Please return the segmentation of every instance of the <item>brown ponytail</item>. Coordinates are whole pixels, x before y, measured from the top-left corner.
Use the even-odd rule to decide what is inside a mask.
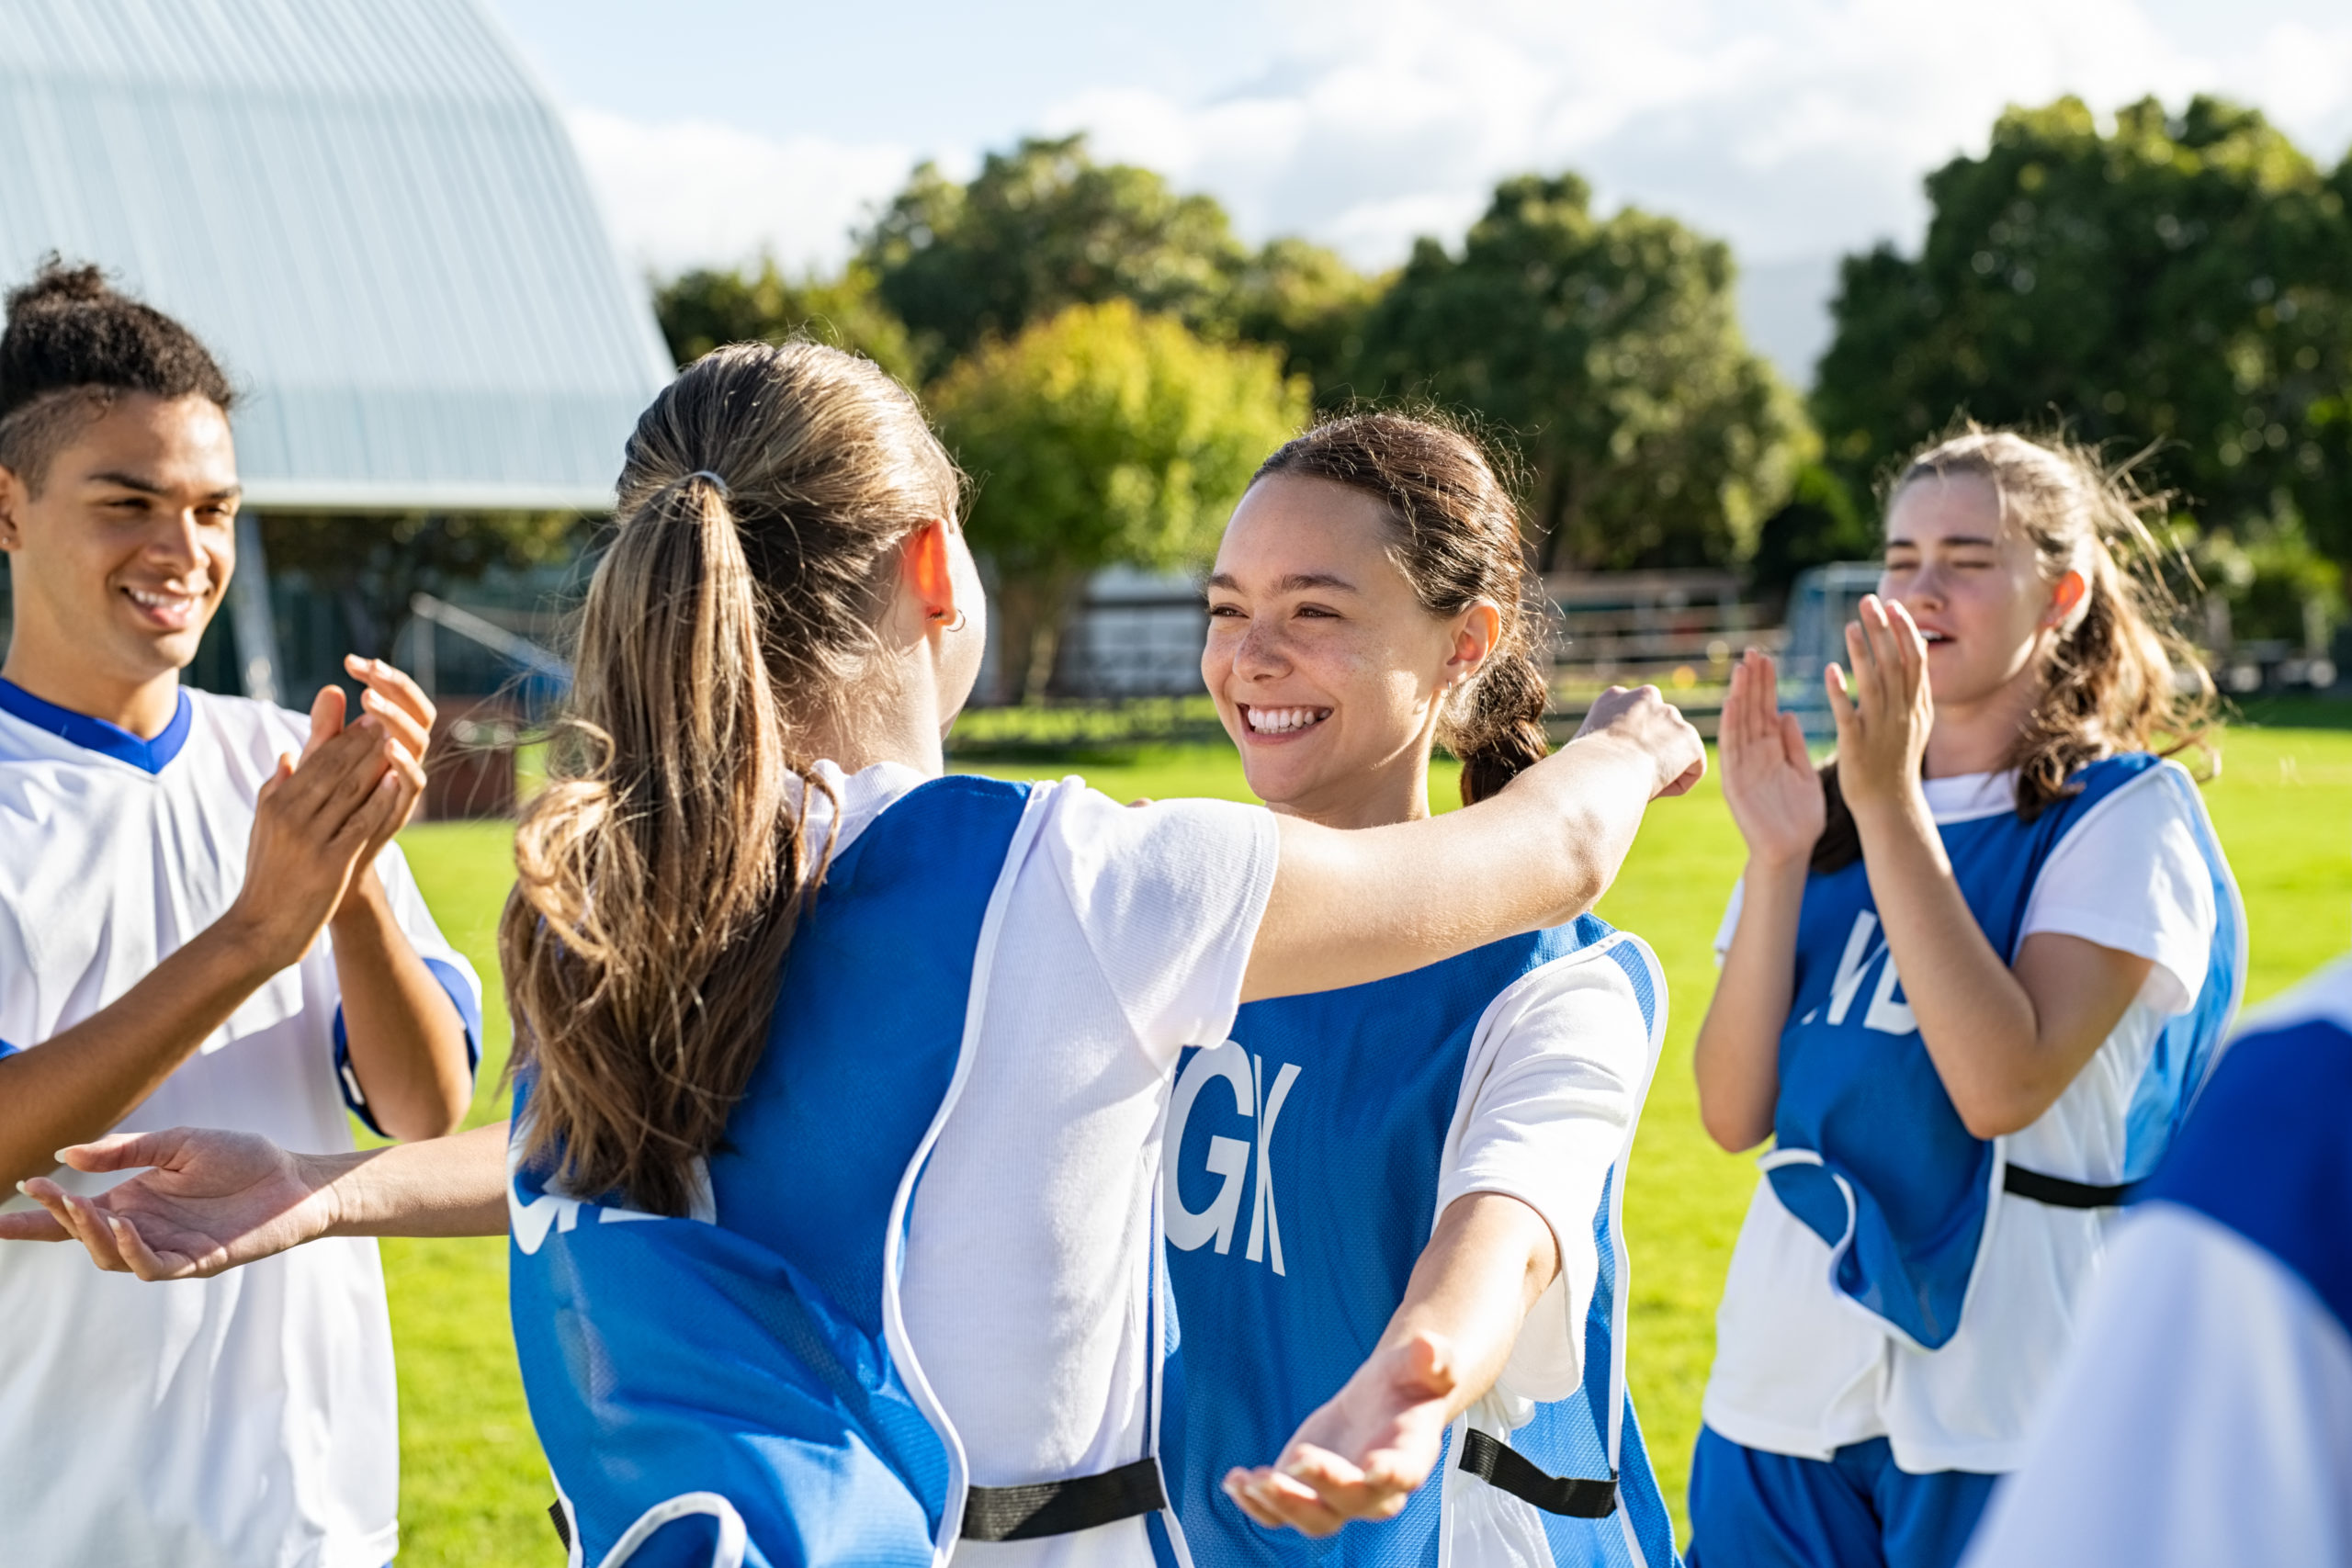
[[[2108,467],[2092,449],[2062,437],[2037,437],[1970,424],[1960,434],[1926,447],[1906,463],[1886,492],[1887,512],[1908,486],[1924,479],[1977,475],[1993,486],[2004,526],[2019,527],[2033,545],[2045,582],[2077,570],[2086,581],[2086,597],[2044,656],[2042,690],[2008,753],[2008,765],[2017,770],[2017,814],[2028,822],[2075,791],[2073,776],[2084,764],[2117,751],[2153,750],[2167,756],[2193,748],[2209,749],[2218,702],[2210,676],[2180,627],[2181,610],[2165,581],[2165,567],[2179,554],[2159,541],[2165,498],[2139,488],[2132,461]],[[1834,761],[1822,770],[1829,817],[1812,860],[1816,870],[1834,870],[1860,857],[1860,837],[1838,789]]]
[[[1452,694],[1440,719],[1439,739],[1463,764],[1461,793],[1465,806],[1491,796],[1550,750],[1542,721],[1548,704],[1543,632],[1548,609],[1538,581],[1525,569],[1519,507],[1478,442],[1432,417],[1362,412],[1328,420],[1278,449],[1259,468],[1255,479],[1279,474],[1326,479],[1373,496],[1385,505],[1398,534],[1390,553],[1428,614],[1448,619],[1483,599],[1497,605],[1501,622],[1499,639],[1477,676]]]
[[[617,1191],[653,1213],[685,1213],[695,1196],[694,1161],[712,1151],[763,1051],[778,974],[805,893],[820,876],[830,845],[803,843],[808,793],[821,788],[808,739],[811,727],[842,720],[853,680],[870,671],[895,548],[917,526],[954,515],[959,478],[907,392],[870,363],[819,344],[722,347],[689,367],[645,412],[628,446],[619,487],[620,520],[586,594],[570,709],[553,749],[550,785],[526,810],[516,834],[517,885],[500,924],[500,954],[516,1026],[516,1063],[535,1073],[524,1142],[526,1158],[560,1156],[560,1182],[582,1196]]]

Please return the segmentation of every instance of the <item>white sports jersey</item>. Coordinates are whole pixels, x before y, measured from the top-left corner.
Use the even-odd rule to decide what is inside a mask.
[[[93,1269],[78,1247],[0,1242],[0,1554],[10,1568],[378,1568],[396,1551],[397,1452],[392,1351],[376,1244],[350,1238],[322,1241],[210,1280],[153,1284]],[[227,910],[241,888],[258,788],[308,734],[304,716],[245,700],[183,691],[174,722],[153,741],[51,705],[0,682],[0,1053],[33,1048],[105,1008]],[[344,1106],[356,1081],[337,1067],[342,1023],[331,942],[323,934],[301,961],[266,982],[116,1130],[142,1131],[188,1124],[261,1133],[286,1147],[334,1152],[353,1146]],[[376,864],[407,937],[453,997],[478,1049],[481,988],[468,964],[438,934],[395,845]],[[58,1172],[61,1186],[96,1193],[118,1179]]]
[[[1238,1008],[1243,976],[1274,876],[1278,838],[1270,812],[1233,803],[1188,799],[1127,807],[1072,779],[1037,784],[1039,828],[1010,886],[977,1053],[912,1206],[903,1291],[906,1327],[934,1393],[963,1442],[973,1483],[1008,1485],[1102,1472],[1146,1453],[1158,1348],[1151,1329],[1160,1123],[1176,1060],[1185,1045],[1226,1034]],[[1153,1561],[1138,1517],[1068,1535],[1004,1542],[959,1541],[955,1557],[1002,1568],[1126,1568]],[[842,846],[924,779],[912,769],[885,762],[849,776],[820,763],[842,799]],[[813,839],[829,813],[821,796],[812,804]]]
[[[1717,1318],[1717,1353],[1702,1408],[1707,1426],[1746,1447],[1821,1460],[1844,1446],[1885,1435],[1905,1472],[2012,1470],[2071,1336],[2082,1290],[2095,1272],[2120,1211],[2055,1207],[1998,1191],[1964,1315],[1950,1342],[1930,1352],[1905,1343],[1829,1285],[1831,1249],[1777,1198],[1771,1181],[1759,1182],[1731,1262]],[[2161,762],[2098,804],[2050,851],[2018,927],[2018,941],[2039,931],[2069,934],[2154,961],[2143,989],[2072,1084],[2037,1121],[2000,1142],[2009,1162],[2080,1183],[2121,1183],[2135,1095],[2165,1024],[2188,1009],[2205,983],[2218,930],[2244,932],[2243,912],[2218,908],[2201,848],[2212,832],[2193,784],[2177,763]],[[2014,811],[2013,773],[1927,780],[1927,795],[1939,825]],[[1736,895],[1716,947],[1725,952],[1739,912]]]
[[[2338,961],[2259,1011],[2219,1066],[2143,1202],[2132,1212],[2085,1309],[2082,1332],[2019,1470],[1998,1488],[1967,1559],[1971,1568],[2198,1568],[2210,1564],[2352,1565],[2352,961]]]

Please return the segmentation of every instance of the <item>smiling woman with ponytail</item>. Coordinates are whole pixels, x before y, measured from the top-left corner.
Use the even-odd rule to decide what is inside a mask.
[[[1629,1528],[1647,1562],[1673,1562],[1672,1527],[1623,1382],[1628,1263],[1619,1214],[1626,1156],[1663,1036],[1664,979],[1642,942],[1589,916],[1370,986],[1243,1006],[1227,1044],[1187,1058],[1171,1108],[1164,1206],[1182,1348],[1179,1506],[1200,1561],[1317,1563],[1330,1549],[1307,1539],[1357,1525],[1346,1560],[1381,1565],[1621,1561]],[[1210,581],[1204,674],[1256,792],[1279,813],[1372,831],[1429,816],[1427,770],[1439,743],[1460,760],[1463,803],[1489,801],[1545,756],[1547,602],[1525,561],[1520,508],[1478,443],[1435,417],[1374,412],[1323,423],[1268,457],[1227,528]],[[1261,1149],[1246,1246],[1217,1225],[1231,1140]],[[1401,883],[1384,896],[1442,919],[1454,911],[1430,890]],[[1442,1451],[1452,1472],[1429,1483]]]
[[[187,1130],[67,1153],[90,1169],[165,1162],[105,1195],[124,1228],[75,1232],[103,1262],[158,1279],[214,1272],[325,1233],[511,1234],[510,1299],[521,1369],[575,1563],[929,1564],[978,1540],[996,1563],[1148,1564],[1170,1530],[1152,1423],[1160,1344],[1156,1147],[1178,1055],[1227,1035],[1241,1000],[1374,981],[1579,914],[1613,875],[1652,795],[1684,788],[1703,763],[1694,735],[1654,694],[1612,697],[1595,733],[1525,773],[1507,795],[1442,820],[1349,834],[1223,801],[1125,807],[1071,780],[1031,785],[944,774],[943,738],[977,679],[988,623],[979,576],[957,523],[959,477],[909,393],[866,360],[802,342],[725,347],[689,366],[640,418],[621,473],[616,527],[588,590],[572,701],[551,783],[518,829],[516,890],[500,931],[517,1040],[514,1123],[425,1146],[328,1160]],[[1389,897],[1407,886],[1446,914]]]

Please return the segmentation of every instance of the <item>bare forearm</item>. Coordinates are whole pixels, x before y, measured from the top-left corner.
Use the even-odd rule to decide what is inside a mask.
[[[113,1004],[33,1048],[0,1060],[0,1178],[11,1190],[18,1180],[54,1169],[56,1149],[103,1135],[149,1097],[276,969],[263,944],[252,940],[233,920],[224,919],[174,953]]]
[[[451,1000],[401,930],[379,881],[371,870],[358,878],[330,926],[351,1063],[376,1123],[393,1137],[408,1140],[440,1137],[457,1128],[470,1100],[472,1086],[464,1025]]]
[[[1508,1362],[1529,1310],[1559,1273],[1559,1249],[1548,1224],[1527,1204],[1505,1194],[1469,1193],[1448,1205],[1413,1271],[1405,1298],[1393,1315],[1374,1355],[1422,1333],[1446,1341],[1458,1381],[1445,1418],[1450,1420],[1490,1390]]]
[[[1571,920],[1594,906],[1614,877],[1639,830],[1657,769],[1650,755],[1623,742],[1595,737],[1573,743],[1516,780],[1496,798],[1436,819],[1345,832],[1283,818],[1280,866],[1245,979],[1245,1000],[1338,987],[1401,974],[1509,936]]]
[[[2033,1002],[2002,957],[1992,948],[1955,881],[1924,799],[1915,798],[1857,817],[1871,892],[1905,996],[1939,1077],[1964,1121],[1982,1136],[2007,1130],[2003,1111],[2033,1073],[2041,1032]]]
[[[505,1235],[509,1225],[504,1178],[508,1123],[503,1122],[455,1135],[349,1155],[303,1156],[307,1175],[329,1199],[324,1235],[460,1236]]]
[[[1736,1153],[1754,1146],[1771,1134],[1777,1102],[1779,1039],[1792,1002],[1797,932],[1807,868],[1804,861],[1767,863],[1751,858],[1745,872],[1739,919],[1693,1054],[1702,1124],[1721,1146]]]

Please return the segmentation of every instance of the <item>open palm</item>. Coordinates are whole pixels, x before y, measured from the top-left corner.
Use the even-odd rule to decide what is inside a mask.
[[[1351,1520],[1393,1518],[1431,1472],[1440,1457],[1457,1383],[1447,1345],[1431,1335],[1417,1334],[1374,1353],[1339,1393],[1304,1421],[1273,1467],[1230,1472],[1225,1489],[1255,1521],[1270,1528],[1290,1527],[1315,1538],[1332,1534]]]
[[[163,1132],[111,1136],[63,1151],[69,1166],[86,1172],[151,1168],[94,1198],[74,1195],[48,1179],[33,1179],[22,1187],[70,1238],[81,1241],[99,1268],[153,1280],[204,1277],[277,1253],[324,1233],[328,1199],[300,1161],[259,1134],[179,1128]],[[37,1216],[6,1216],[20,1239],[65,1239],[32,1234]]]
[[[1776,667],[1770,657],[1751,649],[1734,670],[1731,692],[1723,711],[1719,740],[1724,791],[1733,817],[1753,857],[1786,863],[1808,856],[1825,826],[1826,802],[1796,716],[1778,709]]]

